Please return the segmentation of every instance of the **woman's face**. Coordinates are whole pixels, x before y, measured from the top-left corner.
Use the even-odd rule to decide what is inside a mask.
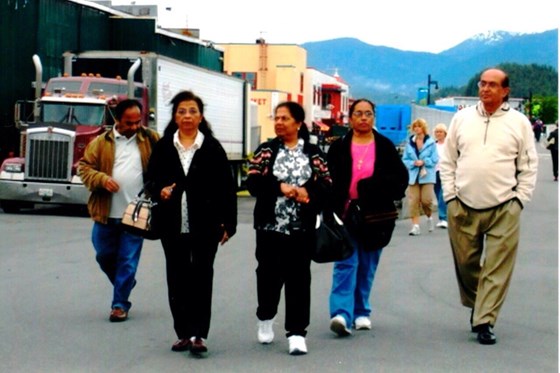
[[[352,128],[355,132],[364,133],[371,132],[373,127],[374,119],[374,115],[372,106],[367,102],[363,101],[358,103],[355,107],[350,119],[350,121]]]
[[[446,132],[442,129],[437,129],[435,130],[434,131],[434,135],[437,141],[439,142],[443,142],[446,136]]]
[[[278,107],[275,113],[274,122],[274,129],[277,136],[283,139],[297,138],[297,134],[301,124],[295,121],[290,112],[286,107]]]
[[[421,135],[425,133],[424,132],[422,125],[418,124],[414,124],[412,130],[413,128],[413,133],[417,135]]]
[[[182,132],[191,132],[198,129],[198,127],[203,118],[203,117],[199,110],[197,103],[192,100],[180,102],[177,108],[174,118],[179,130]]]

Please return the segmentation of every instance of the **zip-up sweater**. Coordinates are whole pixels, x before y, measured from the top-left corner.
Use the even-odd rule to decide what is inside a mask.
[[[531,124],[525,115],[511,108],[506,102],[493,114],[486,113],[481,102],[476,105],[461,110],[453,118],[446,138],[443,156],[440,162],[440,176],[442,181],[444,198],[447,203],[456,197],[472,209],[485,209],[495,207],[517,197],[522,205],[530,201],[536,182],[538,159]]]

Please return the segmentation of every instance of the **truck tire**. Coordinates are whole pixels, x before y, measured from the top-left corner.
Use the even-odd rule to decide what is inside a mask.
[[[17,213],[20,211],[21,207],[22,206],[18,203],[13,201],[0,201],[0,206],[5,213]]]

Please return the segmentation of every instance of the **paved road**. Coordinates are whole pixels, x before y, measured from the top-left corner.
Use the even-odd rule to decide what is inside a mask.
[[[208,342],[210,350],[208,357],[201,359],[170,351],[174,336],[166,296],[163,257],[159,242],[147,241],[142,255],[130,320],[116,325],[107,321],[112,290],[95,262],[89,237],[91,226],[90,219],[59,209],[44,209],[12,215],[0,213],[0,372],[154,372],[171,371],[206,372],[340,372],[558,372],[558,184],[552,181],[550,156],[542,149],[539,181],[534,200],[523,213],[521,245],[510,291],[496,327],[498,342],[495,346],[480,346],[469,329],[469,311],[460,305],[446,230],[440,230],[417,237],[408,237],[409,221],[399,221],[391,245],[385,249],[372,293],[373,331],[357,332],[350,338],[338,339],[329,330],[328,300],[332,264],[313,265],[312,318],[308,336],[309,355],[294,357],[288,355],[283,329],[283,309],[277,318],[275,342],[267,347],[256,342],[254,234],[251,225],[252,198],[240,198],[240,232],[222,249],[217,257],[212,325]]]

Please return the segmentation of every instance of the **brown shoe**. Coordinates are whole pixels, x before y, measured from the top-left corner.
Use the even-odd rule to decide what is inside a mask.
[[[110,314],[109,320],[112,322],[121,322],[126,320],[128,316],[128,312],[123,309],[118,307],[114,307],[116,308],[113,308]]]
[[[190,338],[186,338],[184,339],[180,339],[175,342],[172,346],[172,351],[181,352],[190,350],[193,344],[193,343]]]
[[[196,338],[195,338],[190,349],[191,353],[195,354],[199,354],[207,352],[208,350],[206,345],[204,339],[198,337]]]

